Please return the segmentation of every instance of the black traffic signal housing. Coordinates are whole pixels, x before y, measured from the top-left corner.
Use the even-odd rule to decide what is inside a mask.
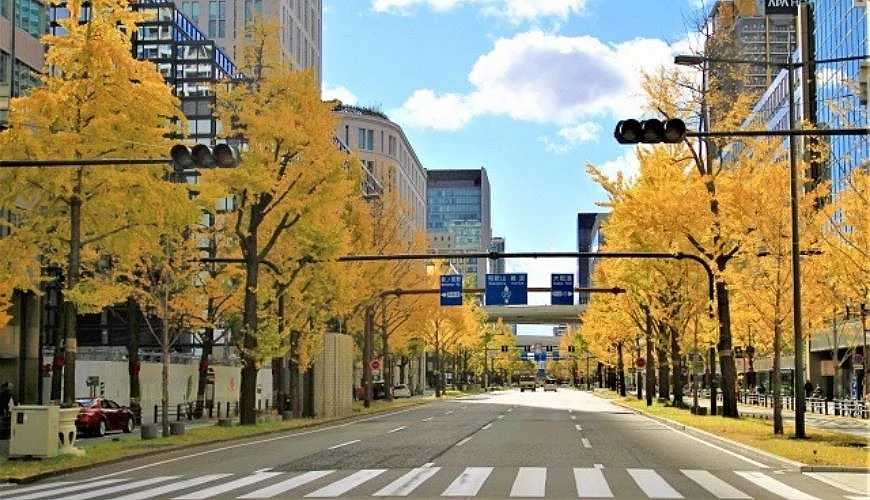
[[[524,345],[523,347],[525,352],[531,352],[531,346],[527,345]]]
[[[546,348],[546,352],[552,352],[553,350],[553,346],[551,345],[547,345]]]
[[[643,143],[647,144],[666,143],[680,143],[685,139],[687,132],[686,124],[681,119],[669,119],[665,121],[654,119],[639,121],[635,119],[619,120],[614,130],[614,138],[621,144],[634,144]]]
[[[501,348],[501,352],[508,352],[508,346],[506,345],[502,345]]]
[[[568,347],[568,352],[572,353],[575,352],[576,348],[574,347],[576,346],[570,345]]]
[[[201,144],[194,145],[192,148],[182,144],[176,144],[170,149],[170,154],[175,170],[180,172],[193,169],[232,168],[238,166],[240,160],[238,150],[232,146],[225,144],[218,144],[212,147]]]

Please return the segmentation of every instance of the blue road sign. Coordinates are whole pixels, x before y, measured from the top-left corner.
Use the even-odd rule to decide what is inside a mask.
[[[551,305],[574,305],[574,274],[551,274]]]
[[[462,306],[462,293],[463,279],[462,275],[442,275],[440,278],[440,302],[441,306]]]
[[[527,304],[528,281],[526,273],[515,273],[513,274],[487,274],[486,279],[485,300],[487,305],[523,305]]]

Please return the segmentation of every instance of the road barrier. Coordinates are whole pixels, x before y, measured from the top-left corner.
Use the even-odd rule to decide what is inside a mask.
[[[191,401],[168,406],[168,412],[167,412],[169,420],[178,422],[184,420],[192,421],[196,420],[230,418],[239,416],[239,401],[226,401],[222,402],[218,401],[209,402],[197,401]],[[258,412],[270,412],[273,407],[271,400],[266,398],[256,400],[256,407]],[[160,423],[162,414],[162,405],[153,405],[153,423]]]

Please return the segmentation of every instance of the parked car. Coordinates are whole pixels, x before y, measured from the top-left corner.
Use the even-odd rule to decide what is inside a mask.
[[[411,398],[411,393],[410,389],[407,385],[399,384],[393,387],[393,394],[394,398]]]
[[[546,378],[543,385],[543,390],[544,392],[551,391],[556,392],[557,390],[557,386],[558,384],[556,380],[551,378]]]
[[[76,401],[80,408],[80,412],[76,419],[76,428],[79,433],[103,437],[107,432],[116,431],[122,431],[129,434],[135,429],[135,415],[129,408],[119,405],[115,402],[104,398],[94,398],[92,399],[80,399]]]

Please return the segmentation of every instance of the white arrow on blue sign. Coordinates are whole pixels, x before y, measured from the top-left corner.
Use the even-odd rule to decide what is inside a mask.
[[[551,274],[551,305],[574,305],[574,274]]]
[[[440,302],[441,306],[462,306],[462,291],[463,279],[462,275],[442,275],[440,278]]]

